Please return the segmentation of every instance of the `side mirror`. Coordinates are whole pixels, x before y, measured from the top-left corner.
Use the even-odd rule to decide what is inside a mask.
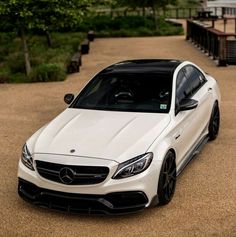
[[[184,99],[180,102],[179,106],[178,111],[183,111],[195,109],[198,105],[198,101],[191,99]]]
[[[74,94],[66,94],[64,97],[64,102],[67,104],[71,104],[71,103],[74,99]]]

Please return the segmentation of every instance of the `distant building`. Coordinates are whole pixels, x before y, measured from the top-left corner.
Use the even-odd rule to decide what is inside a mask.
[[[207,1],[207,7],[236,7],[236,0],[216,0],[214,1]]]

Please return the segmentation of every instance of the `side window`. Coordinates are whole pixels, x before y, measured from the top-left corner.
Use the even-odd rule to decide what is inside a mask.
[[[186,98],[186,92],[185,94],[186,89],[188,86],[187,78],[185,74],[185,69],[183,69],[178,73],[176,81],[176,103],[180,102],[182,99]]]
[[[176,108],[177,108],[179,103],[184,99],[189,98],[191,98],[200,87],[206,82],[206,78],[205,77],[198,69],[191,65],[188,65],[186,66],[180,70],[177,76],[176,83]]]
[[[187,87],[185,92],[187,97],[191,97],[205,82],[206,80],[204,76],[198,69],[191,65],[189,65],[185,67],[185,72],[187,79],[188,83],[188,87]]]

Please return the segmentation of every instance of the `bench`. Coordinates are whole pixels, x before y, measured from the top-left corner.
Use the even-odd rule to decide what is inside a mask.
[[[89,52],[90,46],[89,45],[89,41],[90,40],[86,39],[84,40],[83,40],[80,46],[81,55],[82,54],[88,54]]]
[[[94,42],[95,36],[94,31],[89,31],[87,34],[87,39],[92,42],[93,40]]]
[[[80,71],[80,67],[82,64],[82,55],[80,51],[79,51],[75,53],[72,57],[70,61],[70,63],[68,67],[68,73],[73,73],[78,72]]]

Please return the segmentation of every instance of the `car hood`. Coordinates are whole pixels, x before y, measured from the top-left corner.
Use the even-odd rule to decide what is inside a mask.
[[[32,153],[57,154],[108,159],[120,162],[144,153],[148,150],[149,147],[168,125],[170,121],[170,114],[146,113],[124,112],[88,110],[68,108],[48,124],[32,136],[27,143],[29,143],[29,148]]]

